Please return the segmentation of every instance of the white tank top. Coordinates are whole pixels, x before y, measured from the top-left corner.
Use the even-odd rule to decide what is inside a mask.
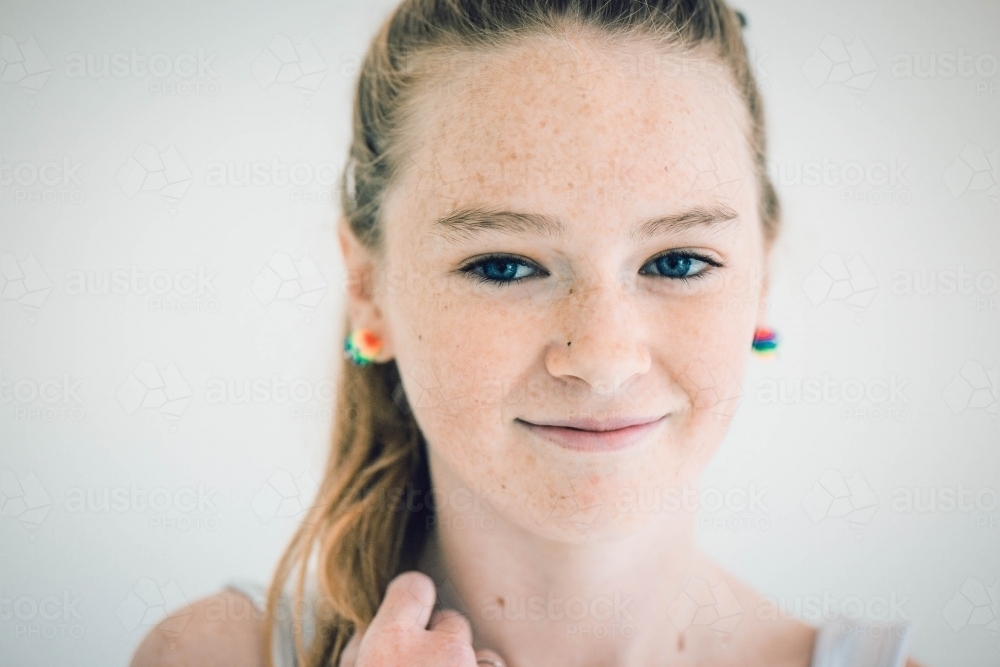
[[[819,627],[814,646],[810,667],[904,667],[906,651],[910,636],[909,624],[875,625],[838,620]],[[286,594],[280,604],[273,645],[273,660],[275,667],[297,667],[294,645],[290,599]],[[266,605],[267,587],[253,580],[235,579],[229,581],[224,587],[244,594],[251,600],[262,613]],[[306,615],[303,629],[307,647],[314,631],[312,619]]]

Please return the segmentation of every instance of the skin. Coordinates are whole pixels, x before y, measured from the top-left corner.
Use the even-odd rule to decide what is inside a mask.
[[[747,113],[719,70],[706,61],[687,68],[629,72],[613,44],[572,32],[564,39],[538,39],[476,61],[457,76],[461,84],[434,89],[420,100],[414,122],[415,150],[384,206],[385,247],[370,254],[342,224],[340,234],[348,269],[355,278],[350,300],[352,325],[372,329],[384,342],[377,361],[396,360],[410,405],[427,440],[439,522],[420,569],[433,578],[444,605],[461,610],[470,619],[475,648],[495,648],[510,665],[703,664],[808,665],[814,632],[802,623],[756,620],[758,596],[699,552],[694,537],[694,511],[644,510],[627,494],[693,488],[731,421],[755,325],[763,323],[768,252],[757,211],[758,196],[746,137]],[[666,415],[660,427],[638,444],[617,452],[573,452],[536,436],[517,421]],[[694,578],[730,591],[745,611],[731,636],[722,640],[706,625],[668,621],[667,610]],[[561,235],[496,230],[445,236],[434,221],[465,205],[555,216],[564,224]],[[634,598],[620,618],[570,620],[556,611],[534,620],[504,618],[503,607],[534,597],[612,599]],[[728,208],[736,215],[728,222],[663,229],[637,243],[631,233],[638,222],[698,208]],[[460,270],[489,252],[517,255],[522,282],[501,287],[480,283]],[[721,266],[696,263],[690,273],[709,269],[690,282],[665,277],[652,260],[669,250],[695,251]],[[488,275],[503,275],[503,261]]]
[[[490,656],[511,667],[624,665],[808,666],[816,630],[795,620],[768,620],[762,596],[700,552],[695,539],[695,506],[667,503],[671,492],[696,492],[698,478],[724,436],[736,406],[754,327],[765,323],[769,246],[762,232],[747,136],[747,113],[719,67],[704,59],[671,60],[635,40],[620,46],[572,29],[560,38],[539,38],[453,66],[415,102],[406,163],[384,203],[384,247],[374,252],[360,244],[342,220],[338,232],[349,276],[348,301],[352,326],[369,328],[384,341],[375,362],[397,361],[410,407],[427,441],[437,520],[418,569],[394,578],[372,624],[356,633],[342,655],[341,667],[476,665],[476,657]],[[581,452],[560,447],[520,423],[580,418],[637,417],[665,417],[643,440],[619,451]],[[168,643],[155,629],[140,646],[132,665],[231,664],[202,637],[254,640],[261,622],[245,620],[225,630],[213,626],[197,602],[190,630]],[[442,234],[434,221],[467,205],[558,217],[562,235],[506,230]],[[730,210],[728,222],[669,226],[639,241],[631,233],[643,220],[693,210]],[[490,252],[516,256],[518,284],[491,286],[462,271]],[[716,628],[682,613],[683,602],[707,584],[730,623]],[[690,282],[667,277],[655,260],[668,251],[696,253],[719,266],[692,262]],[[474,271],[495,277],[510,269],[505,260]],[[571,615],[568,600],[580,597],[588,611]],[[636,58],[661,67],[628,67]]]

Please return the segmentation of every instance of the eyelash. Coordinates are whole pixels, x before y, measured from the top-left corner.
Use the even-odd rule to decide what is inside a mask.
[[[693,275],[676,277],[662,276],[672,280],[679,280],[683,281],[687,284],[695,280],[704,280],[714,269],[721,268],[723,264],[706,255],[690,251],[686,251],[670,250],[654,257],[648,262],[644,266],[657,262],[659,259],[670,256],[693,259],[704,263],[706,267],[698,273]]]
[[[490,254],[466,265],[459,270],[463,273],[474,279],[479,283],[484,283],[500,287],[509,286],[533,277],[535,275],[507,280],[499,280],[488,277],[476,271],[479,267],[494,262],[501,262],[518,264],[538,269],[537,265],[514,255],[500,254]],[[693,280],[702,279],[715,268],[723,267],[722,263],[702,254],[689,251],[670,250],[654,257],[647,262],[644,267],[654,263],[662,258],[670,256],[693,259],[705,263],[708,267],[693,275],[676,277],[666,276],[661,276],[671,280],[680,280],[688,283]]]
[[[497,262],[515,263],[536,268],[534,265],[517,256],[501,254],[492,254],[483,257],[462,267],[460,271],[465,274],[481,283],[485,283],[499,287],[509,286],[516,283],[522,282],[526,277],[511,279],[513,280],[498,280],[490,278],[477,272],[476,269],[484,265]]]

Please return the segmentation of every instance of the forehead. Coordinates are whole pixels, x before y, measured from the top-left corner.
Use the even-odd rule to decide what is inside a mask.
[[[506,206],[573,218],[600,215],[619,219],[660,214],[685,205],[723,203],[744,211],[753,201],[752,163],[747,143],[748,113],[721,65],[707,58],[671,53],[637,40],[617,43],[580,35],[532,38],[498,52],[457,55],[445,59],[414,101],[408,128],[410,147],[385,206],[386,218],[431,221],[463,205]]]

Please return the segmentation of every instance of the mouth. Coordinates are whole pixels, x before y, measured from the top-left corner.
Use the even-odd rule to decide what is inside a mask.
[[[566,449],[583,452],[609,452],[622,450],[643,441],[665,421],[668,415],[662,417],[608,420],[604,421],[587,420],[552,421],[541,423],[533,423],[519,418],[514,420],[536,435]]]

